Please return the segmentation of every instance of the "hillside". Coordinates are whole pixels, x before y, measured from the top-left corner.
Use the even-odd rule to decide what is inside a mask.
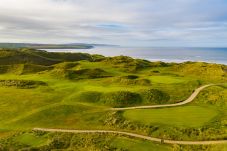
[[[53,65],[61,62],[68,61],[74,61],[85,60],[92,61],[92,56],[88,54],[76,53],[51,53],[44,51],[32,49],[28,49],[24,48],[25,49],[0,49],[0,65],[4,65],[21,64],[27,64],[25,63],[40,65]]]

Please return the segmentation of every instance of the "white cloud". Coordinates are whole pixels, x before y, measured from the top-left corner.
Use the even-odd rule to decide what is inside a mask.
[[[196,41],[196,44],[206,44],[206,40],[217,41],[217,37],[223,44],[227,37],[227,34],[223,34],[227,32],[227,9],[226,11],[227,3],[222,0],[209,0],[205,1],[197,0],[168,0],[96,0],[1,0],[0,7],[0,41],[19,42],[32,42],[59,43],[72,42],[109,43],[127,45],[133,44],[138,45],[153,45],[160,44],[164,45],[171,42],[176,45],[183,44],[189,44],[193,45],[193,41]]]

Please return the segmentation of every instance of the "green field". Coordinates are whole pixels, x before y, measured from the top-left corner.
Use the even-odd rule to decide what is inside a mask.
[[[164,124],[165,125],[175,126],[186,127],[200,127],[207,123],[218,115],[218,111],[210,107],[190,106],[184,106],[182,107],[166,108],[162,109],[144,110],[131,110],[125,111],[124,116],[127,119],[140,122],[147,124],[160,125]]]
[[[135,59],[126,56],[108,57],[78,53],[52,53],[31,49],[0,49],[0,150],[8,150],[10,147],[12,150],[35,149],[46,150],[50,149],[69,150],[153,150],[192,150],[198,149],[203,150],[224,148],[223,145],[207,146],[201,146],[197,147],[191,146],[157,144],[152,142],[145,141],[138,139],[112,135],[98,134],[74,134],[58,133],[36,132],[31,130],[36,127],[67,129],[98,129],[107,130],[126,131],[159,138],[175,140],[221,140],[227,138],[226,129],[227,131],[227,92],[226,85],[218,86],[214,86],[204,89],[193,102],[188,105],[170,108],[130,110],[126,111],[113,111],[109,108],[120,107],[129,107],[145,105],[152,105],[176,103],[189,97],[195,89],[203,85],[211,83],[226,83],[227,79],[227,67],[223,65],[202,63],[190,63],[192,62],[178,64],[157,62],[150,62],[145,60]],[[201,66],[204,72],[200,72]]]

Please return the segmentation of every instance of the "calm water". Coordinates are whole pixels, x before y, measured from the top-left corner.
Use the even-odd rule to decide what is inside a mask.
[[[96,47],[92,49],[46,49],[47,51],[52,52],[80,52],[94,54],[100,54],[106,56],[116,56],[123,55],[130,56],[134,58],[138,58],[145,59],[152,61],[176,62],[195,61],[201,61],[215,63],[227,64],[227,48],[142,48],[116,47]]]

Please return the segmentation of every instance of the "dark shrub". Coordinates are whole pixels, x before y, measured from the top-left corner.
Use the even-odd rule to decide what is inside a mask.
[[[134,75],[127,75],[129,76],[125,76],[125,78],[130,79],[135,79],[140,78],[138,76]]]
[[[110,105],[116,107],[124,107],[138,104],[142,102],[141,98],[139,94],[127,91],[118,91],[114,92],[110,92],[102,95],[100,101],[101,102],[105,104]]]
[[[21,88],[24,89],[35,88],[39,86],[47,86],[47,84],[45,82],[39,81],[23,80],[0,80],[0,86],[13,87]]]
[[[144,99],[147,103],[155,103],[159,104],[166,103],[168,100],[169,102],[170,96],[166,93],[156,89],[149,89],[144,91],[143,90],[142,95]]]
[[[108,57],[103,60],[103,62],[110,64],[117,68],[119,68],[124,71],[131,72],[135,72],[135,71],[149,67],[150,67],[150,62],[146,60],[138,59],[134,59],[130,57],[126,56],[117,56],[115,57]]]
[[[68,70],[68,78],[71,79],[92,79],[101,78],[110,77],[110,74],[103,70],[98,68],[94,68],[96,69],[89,69],[73,70]]]

